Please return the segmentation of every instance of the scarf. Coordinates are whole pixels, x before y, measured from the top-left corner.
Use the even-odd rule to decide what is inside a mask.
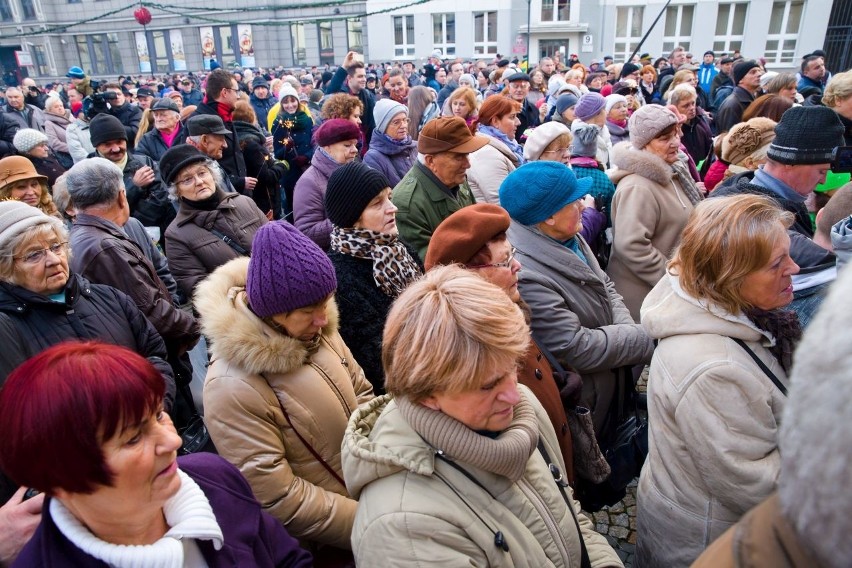
[[[199,551],[186,548],[194,540],[212,540],[215,550],[221,550],[224,541],[221,529],[208,500],[196,482],[183,472],[178,470],[182,485],[177,493],[164,504],[163,511],[169,530],[155,543],[148,545],[117,545],[103,541],[93,534],[57,499],[51,499],[49,508],[50,514],[60,532],[73,544],[89,555],[118,568],[142,566],[161,568],[183,568],[187,552],[194,555]]]
[[[793,361],[793,354],[798,343],[802,336],[802,329],[797,314],[791,310],[777,309],[768,311],[757,308],[744,309],[744,314],[760,329],[769,333],[775,338],[775,344],[768,349],[787,373],[791,372]]]
[[[523,147],[514,140],[509,138],[505,133],[494,127],[480,124],[478,127],[479,132],[495,138],[504,143],[515,155],[518,160],[517,166],[519,167],[527,162],[523,154]]]
[[[376,284],[384,294],[390,297],[396,297],[412,282],[423,275],[419,267],[397,235],[386,234],[364,229],[335,227],[331,233],[331,250],[358,258],[373,260],[373,277]]]
[[[539,427],[532,404],[527,399],[525,393],[521,390],[521,399],[514,408],[513,419],[509,427],[494,438],[481,435],[443,412],[434,410],[420,404],[413,403],[405,397],[394,398],[403,418],[426,442],[436,450],[440,450],[449,458],[495,474],[503,476],[513,481],[518,481],[524,475],[529,458],[536,449],[539,437]]]
[[[181,198],[180,203],[192,209],[204,211],[212,211],[217,209],[222,199],[225,195],[225,192],[218,188],[217,188],[210,197],[200,200],[192,200],[184,198]]]
[[[392,145],[406,150],[410,147],[412,140],[410,136],[406,134],[406,137],[401,140],[398,140],[391,137],[384,133],[374,131],[373,137],[380,136],[384,138],[386,142]]]
[[[704,199],[703,196],[689,173],[688,167],[679,160],[678,159],[671,167],[677,178],[681,189],[693,205],[694,206]]]
[[[217,113],[226,125],[230,122],[233,122],[232,114],[234,109],[228,107],[223,104],[214,101],[210,104],[215,104],[216,106]]]
[[[300,109],[294,114],[287,113],[281,110],[276,118],[274,125],[274,129],[283,127],[292,132],[301,131],[306,131],[310,132],[313,127],[313,122],[310,116]]]

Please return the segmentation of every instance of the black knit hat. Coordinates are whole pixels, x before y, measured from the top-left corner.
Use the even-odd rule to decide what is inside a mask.
[[[844,145],[844,128],[835,111],[823,106],[796,106],[787,110],[775,128],[776,135],[767,152],[769,158],[779,163],[791,165],[827,164],[832,162],[834,148]]]
[[[171,147],[162,156],[159,162],[160,174],[164,183],[171,184],[176,176],[182,169],[191,164],[207,160],[207,156],[194,147],[187,144],[180,144]]]
[[[735,64],[732,71],[735,87],[745,77],[752,68],[760,67],[759,63],[754,60],[744,60]]]
[[[89,128],[91,144],[95,147],[105,142],[113,140],[127,140],[127,135],[126,131],[120,120],[114,116],[106,113],[100,113],[90,121]]]
[[[624,78],[632,74],[641,70],[640,66],[628,62],[624,64],[621,71],[619,79]]]
[[[373,198],[390,185],[384,174],[358,161],[354,161],[336,169],[329,178],[324,199],[325,207],[328,219],[335,225],[342,228],[351,228],[357,222],[364,210]]]

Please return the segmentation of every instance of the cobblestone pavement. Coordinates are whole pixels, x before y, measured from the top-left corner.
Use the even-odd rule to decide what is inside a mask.
[[[623,562],[626,568],[632,568],[636,541],[636,488],[638,480],[634,480],[628,487],[626,496],[623,500],[610,507],[606,507],[595,513],[585,513],[593,522],[597,531],[605,536]]]

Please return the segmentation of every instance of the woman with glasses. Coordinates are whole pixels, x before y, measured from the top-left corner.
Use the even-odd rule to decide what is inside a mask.
[[[0,201],[9,200],[16,200],[37,208],[46,214],[57,218],[61,218],[48,189],[47,177],[39,174],[31,161],[23,156],[9,156],[0,160]]]
[[[163,155],[159,164],[163,182],[167,185],[170,196],[179,206],[176,218],[166,230],[166,251],[173,276],[186,296],[191,298],[196,285],[215,269],[232,259],[250,254],[253,235],[268,219],[251,198],[231,191],[217,163],[191,146],[179,145],[171,148]]]
[[[408,133],[409,121],[409,109],[404,105],[387,97],[377,102],[374,108],[373,114],[376,126],[371,139],[369,148],[363,159],[364,163],[382,173],[388,179],[390,187],[394,187],[404,176],[412,166],[417,156],[416,143]]]
[[[0,387],[17,366],[53,345],[70,340],[99,340],[131,349],[148,359],[156,368],[165,384],[164,405],[166,410],[170,410],[174,401],[175,387],[171,368],[165,360],[167,355],[163,340],[129,297],[112,287],[91,283],[69,269],[68,233],[62,221],[20,201],[0,201],[0,345]],[[32,534],[38,522],[38,509],[32,511],[32,502],[23,500],[25,490],[16,488],[16,484],[0,473],[0,524],[3,528],[0,540],[0,558],[4,563],[15,557]]]
[[[507,97],[488,97],[479,109],[477,128],[478,135],[488,137],[487,145],[469,155],[470,167],[467,173],[468,182],[477,202],[499,204],[498,192],[500,184],[507,175],[526,162],[523,147],[515,141],[515,132],[520,123],[518,115],[521,111],[521,104]]]

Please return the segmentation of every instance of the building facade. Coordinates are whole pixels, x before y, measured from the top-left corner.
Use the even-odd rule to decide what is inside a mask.
[[[144,26],[135,21],[134,10],[139,7],[122,0],[0,0],[0,66],[7,82],[15,75],[47,79],[64,76],[70,66],[78,66],[94,77],[106,78],[121,75],[144,75],[203,70],[215,58],[222,66],[269,67],[299,67],[339,63],[349,50],[365,53],[366,28],[364,24],[365,3],[338,0],[301,0],[285,10],[272,10],[272,3],[248,0],[239,3],[223,0],[173,0],[150,8],[151,22]]]

